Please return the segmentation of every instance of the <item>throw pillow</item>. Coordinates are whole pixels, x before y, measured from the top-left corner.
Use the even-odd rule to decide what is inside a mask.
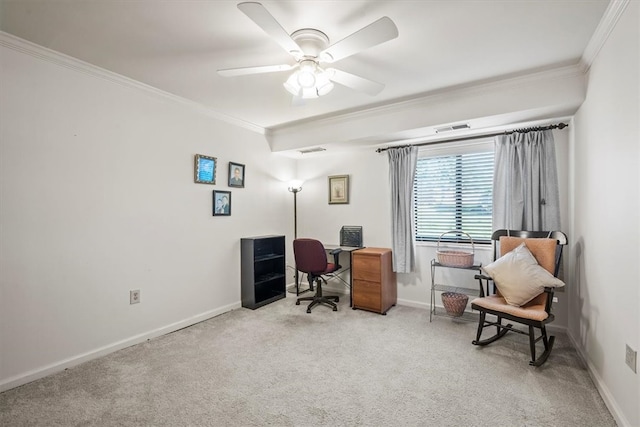
[[[501,236],[499,240],[500,256],[504,255],[517,247],[524,242],[529,250],[535,258],[539,265],[544,268],[552,274],[553,274],[555,267],[555,259],[557,243],[557,239],[545,238],[522,238],[511,236]]]
[[[500,293],[505,299],[508,304],[519,307],[527,303],[543,292],[545,287],[561,287],[565,284],[538,264],[536,260],[527,247],[525,243],[521,243],[518,247],[481,269],[494,281]]]

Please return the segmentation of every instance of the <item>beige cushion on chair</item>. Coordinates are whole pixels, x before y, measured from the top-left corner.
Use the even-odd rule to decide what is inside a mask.
[[[545,299],[539,298],[535,298],[528,303],[520,307],[513,306],[508,304],[503,297],[493,295],[488,297],[477,298],[472,301],[472,304],[488,309],[510,314],[517,317],[540,321],[547,319],[548,314],[545,310]]]
[[[521,307],[517,307],[510,305],[501,296],[491,295],[487,297],[474,299],[471,303],[487,309],[509,314],[526,319],[536,320],[540,322],[550,316],[544,309],[544,301],[539,298],[535,298],[531,301]]]
[[[545,287],[563,287],[565,283],[556,278],[545,268],[541,267],[536,259],[528,248],[528,245],[537,240],[550,240],[554,243],[551,260],[551,271],[553,271],[555,252],[555,241],[551,239],[528,239],[521,242],[517,247],[490,264],[481,268],[494,281],[500,293],[497,297],[503,297],[508,304],[517,307],[525,305],[543,292]],[[501,251],[506,250],[503,246],[503,240],[501,237]],[[541,257],[546,252],[539,248]],[[549,249],[548,243],[543,243],[541,247],[547,245],[546,249]]]

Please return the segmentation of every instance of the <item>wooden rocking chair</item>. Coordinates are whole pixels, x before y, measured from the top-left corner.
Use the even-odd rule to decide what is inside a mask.
[[[482,346],[489,344],[503,337],[507,332],[511,331],[529,336],[531,358],[530,365],[539,366],[545,363],[553,347],[555,336],[547,337],[546,325],[555,319],[551,310],[554,293],[554,286],[564,286],[562,282],[556,279],[561,262],[563,246],[567,244],[567,236],[562,232],[498,230],[492,234],[493,252],[493,259],[501,262],[503,272],[508,268],[512,268],[519,263],[509,262],[514,258],[504,257],[507,253],[511,257],[523,242],[539,266],[531,267],[527,264],[518,274],[532,272],[530,279],[515,281],[516,293],[527,287],[533,298],[520,305],[511,301],[506,291],[511,291],[505,282],[505,275],[495,270],[496,262],[484,267],[486,273],[493,269],[491,276],[483,274],[475,276],[480,286],[480,297],[473,300],[471,304],[472,309],[479,311],[479,321],[476,338],[471,344]],[[483,329],[491,326],[496,326],[496,334],[481,341]],[[513,323],[503,324],[502,319],[528,326],[528,332],[513,327]],[[544,351],[536,360],[536,343],[542,339]],[[487,321],[486,314],[495,315],[496,321]],[[540,329],[540,335],[535,338],[535,329]],[[500,291],[501,279],[503,284],[502,295]],[[518,299],[523,295],[519,295],[514,298]],[[535,286],[531,286],[531,282],[535,282]],[[528,295],[521,299],[526,300]]]

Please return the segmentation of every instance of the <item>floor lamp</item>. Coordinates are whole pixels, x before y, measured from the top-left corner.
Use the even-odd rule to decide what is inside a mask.
[[[292,192],[294,197],[294,240],[297,239],[297,193],[302,190],[302,181],[292,181],[288,187],[288,191]],[[296,265],[295,272],[294,276],[295,280],[296,296],[300,294],[299,285],[299,280],[297,267]]]

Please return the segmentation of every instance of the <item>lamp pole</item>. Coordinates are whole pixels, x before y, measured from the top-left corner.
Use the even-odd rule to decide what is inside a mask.
[[[294,189],[293,191],[294,201],[294,240],[297,239],[297,192],[299,191],[298,189]]]
[[[300,182],[292,182],[289,187],[288,190],[293,193],[294,199],[294,240],[297,239],[297,193],[302,190],[302,186]],[[300,295],[299,288],[299,279],[297,266],[296,264],[294,278],[295,281],[296,295]]]

